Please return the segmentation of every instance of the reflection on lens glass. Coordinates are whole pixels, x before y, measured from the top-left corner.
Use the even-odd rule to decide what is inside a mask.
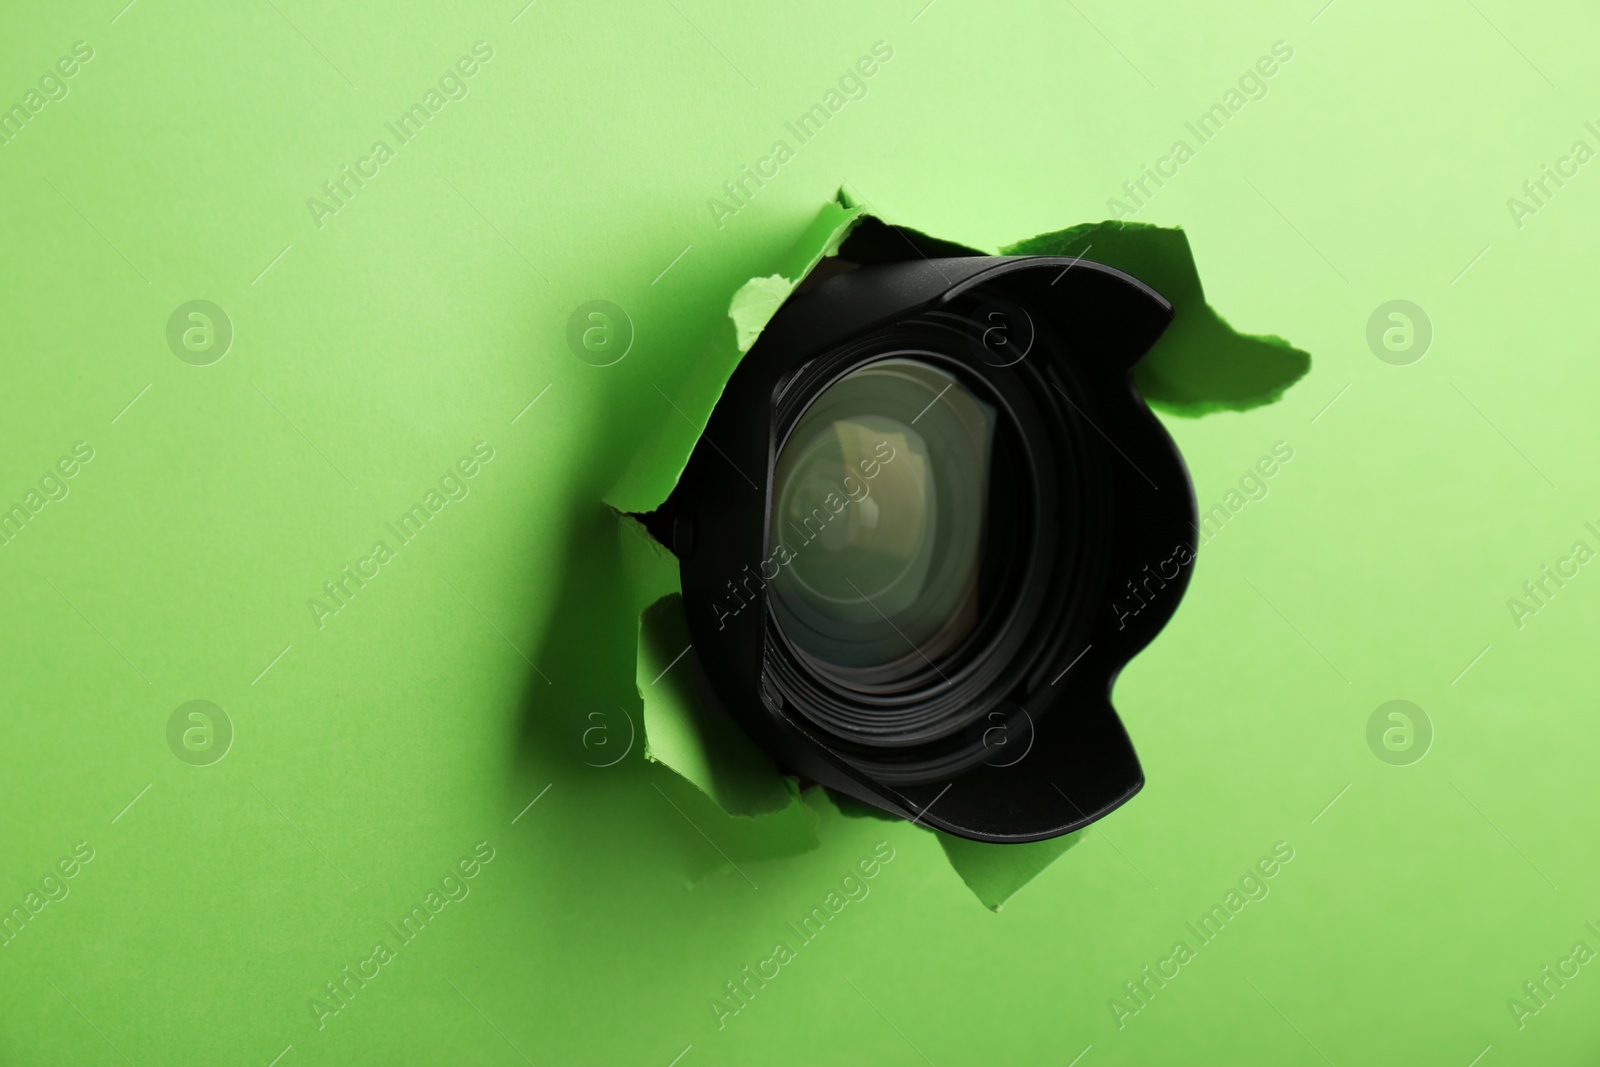
[[[914,359],[885,359],[852,372],[824,391],[804,413],[779,455],[773,487],[770,538],[779,573],[771,579],[772,603],[781,629],[795,647],[839,680],[880,685],[926,672],[961,644],[978,619],[978,587],[996,411],[943,369]]]

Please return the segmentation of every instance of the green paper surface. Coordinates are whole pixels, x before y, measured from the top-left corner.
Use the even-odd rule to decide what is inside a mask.
[[[997,913],[1012,896],[1078,843],[1083,831],[1044,841],[1009,845],[1000,845],[977,842],[934,831],[952,866],[985,907]]]
[[[1187,237],[1182,231],[1137,223],[1110,222],[1084,225],[1022,241],[1003,249],[1004,254],[1082,257],[1121,269],[1153,287],[1174,305],[1173,322],[1135,368],[1134,378],[1146,402],[1175,414],[1198,415],[1224,410],[1244,410],[1275,401],[1310,369],[1310,357],[1276,336],[1255,337],[1236,333],[1206,302]]]
[[[1575,945],[1600,951],[1600,764],[1591,667],[1600,618],[1594,285],[1600,186],[1594,12],[1578,6],[1293,4],[644,4],[609,9],[554,1],[353,7],[117,1],[11,6],[0,39],[0,116],[22,107],[0,141],[0,513],[27,510],[1,540],[0,847],[0,1062],[32,1065],[833,1064],[1592,1064],[1600,1050],[1600,974]],[[1314,364],[1277,403],[1163,420],[1188,462],[1205,525],[1193,583],[1172,621],[1113,690],[1148,785],[992,915],[924,829],[816,807],[815,849],[746,860],[738,820],[672,770],[646,760],[636,673],[640,613],[668,590],[643,588],[616,518],[671,482],[739,354],[728,301],[749,279],[777,274],[841,185],[868,211],[978,249],[1098,219],[1182,228],[1209,302],[1239,334],[1288,337]],[[568,345],[574,313],[597,299],[623,309],[632,345],[609,365]],[[180,313],[195,300],[223,309],[231,339]],[[427,520],[403,539],[388,529],[420,505]],[[649,462],[631,501],[611,492]]]
[[[756,816],[775,812],[798,800],[798,793],[786,783],[770,759],[730,721],[709,711],[697,694],[693,680],[694,663],[681,596],[673,595],[659,601],[641,616],[637,683],[643,703],[647,758],[665,764],[708,795],[730,814]]]
[[[824,256],[833,254],[860,216],[860,210],[836,201],[826,203],[774,264],[780,273],[753,278],[740,285],[725,306],[732,332],[722,322],[713,326],[698,358],[690,364],[691,372],[681,402],[661,391],[661,396],[682,419],[666,421],[657,439],[639,450],[616,485],[605,495],[608,502],[620,512],[643,513],[660,506],[675,486],[716,401],[738,361],[790,293]]]
[[[861,209],[849,205],[842,199],[838,202],[825,205],[814,222],[788,256],[790,262],[782,273],[751,279],[735,293],[729,307],[729,315],[735,327],[735,345],[740,353],[747,352],[768,322],[798,285],[824,257],[836,254],[839,246],[862,215]]]

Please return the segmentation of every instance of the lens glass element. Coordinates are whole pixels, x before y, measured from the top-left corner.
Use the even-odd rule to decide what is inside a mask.
[[[906,683],[931,671],[965,639],[979,620],[979,583],[990,497],[990,468],[996,421],[996,410],[944,369],[912,358],[888,358],[860,367],[827,387],[807,408],[780,451],[773,483],[769,532],[771,604],[785,637],[815,667],[842,684],[873,687]]]

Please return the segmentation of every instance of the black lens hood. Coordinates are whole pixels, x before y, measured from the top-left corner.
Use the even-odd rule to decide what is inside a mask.
[[[1126,273],[1085,260],[1046,256],[987,256],[875,224],[784,304],[733,373],[671,497],[645,524],[677,555],[701,699],[730,717],[786,770],[888,813],[982,842],[1025,842],[1071,833],[1123,804],[1141,788],[1144,774],[1109,698],[1114,678],[1172,616],[1191,576],[1196,515],[1192,487],[1177,448],[1134,388],[1129,371],[1168,326],[1174,309],[1163,297]],[[853,699],[809,673],[767,610],[771,478],[785,437],[812,398],[854,366],[908,346],[960,373],[1006,412],[1027,454],[1016,483],[1030,494],[1028,551],[1007,562],[1015,592],[942,684],[886,696],[868,711],[925,713],[931,735],[875,741],[850,732]],[[904,239],[917,256],[897,261],[869,253],[891,237]]]

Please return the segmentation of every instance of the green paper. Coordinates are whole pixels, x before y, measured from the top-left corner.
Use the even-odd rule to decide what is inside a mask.
[[[741,353],[747,352],[768,322],[792,292],[797,282],[777,274],[768,277],[753,279],[736,292],[728,310],[735,327],[736,346]]]
[[[985,907],[997,912],[1019,891],[1075,845],[1082,836],[1082,831],[1039,842],[1002,845],[972,841],[939,831],[934,831],[952,866]]]
[[[617,511],[641,513],[655,509],[667,498],[687,463],[698,436],[739,359],[796,286],[826,256],[833,254],[861,216],[861,211],[837,200],[824,205],[809,225],[777,263],[778,273],[751,279],[739,287],[725,307],[734,329],[731,338],[725,328],[715,329],[695,364],[691,377],[692,393],[681,402],[668,400],[682,420],[667,420],[658,439],[635,456],[621,480],[605,496]]]
[[[1134,378],[1147,403],[1175,414],[1194,416],[1225,410],[1245,410],[1278,400],[1289,386],[1309,373],[1310,356],[1278,337],[1239,334],[1207,304],[1186,233],[1139,223],[1106,222],[1076,226],[1016,243],[1003,249],[1003,254],[1083,257],[1123,270],[1151,286],[1173,304],[1175,315],[1167,330],[1135,368]]]
[[[674,594],[655,602],[640,617],[637,688],[643,704],[642,727],[645,757],[672,770],[689,788],[664,787],[664,794],[713,844],[713,849],[694,852],[688,868],[693,882],[711,873],[735,871],[741,863],[794,856],[818,847],[818,815],[812,806],[803,802],[795,780],[786,776],[730,721],[709,711],[694,689],[692,658],[680,595]]]
[[[680,586],[678,561],[668,548],[655,539],[635,517],[617,514],[615,518],[622,570],[641,610],[678,591]]]
[[[8,4],[0,46],[0,137],[0,510],[36,507],[0,545],[0,917],[15,916],[0,943],[0,1063],[46,1067],[645,1064],[1020,1064],[1556,1065],[1593,1063],[1600,1049],[1600,973],[1572,950],[1600,948],[1599,753],[1593,692],[1600,572],[1574,560],[1577,541],[1600,550],[1594,236],[1600,229],[1597,125],[1596,12],[1582,5],[1166,4],[632,4],[228,3]],[[1148,785],[991,915],[928,832],[900,821],[835,817],[825,797],[784,810],[820,816],[810,852],[747,862],[738,836],[772,818],[736,819],[672,770],[645,760],[636,670],[640,612],[670,590],[641,581],[616,517],[666,493],[739,354],[729,300],[752,277],[799,277],[789,256],[841,184],[873,212],[977,249],[1116,216],[1184,233],[1209,301],[1240,333],[1284,336],[1316,359],[1279,402],[1192,418],[1158,413],[1184,454],[1207,525],[1192,585],[1171,624],[1119,677],[1112,698],[1141,757]],[[598,298],[624,308],[635,336],[624,359],[597,367],[567,345],[574,310]],[[226,756],[208,765],[168,735],[174,712],[199,699],[223,709],[233,729]],[[225,309],[232,345],[208,357],[167,340],[173,312],[200,299]],[[320,625],[307,605],[382,540],[395,554]],[[729,1018],[710,1008],[784,940],[795,954]],[[373,945],[432,894],[446,904],[369,979]],[[439,484],[481,439],[495,453],[451,500]],[[445,503],[408,542],[386,529],[433,490]],[[1208,942],[1188,930],[1233,894],[1245,903]],[[832,894],[848,901],[809,942],[791,932]],[[1431,737],[1379,716],[1397,698],[1423,709]],[[427,116],[404,143],[386,128],[419,106]],[[631,500],[609,490],[656,457]],[[1174,373],[1177,403],[1200,392]]]
[[[728,311],[735,328],[735,344],[740,353],[747,352],[775,313],[804,278],[826,257],[836,254],[840,245],[863,214],[860,209],[850,204],[841,196],[835,203],[824,206],[811,226],[792,251],[783,273],[751,279],[734,294]]]
[[[641,616],[637,684],[643,703],[647,758],[666,765],[710,796],[729,814],[756,816],[780,810],[799,798],[767,756],[730,721],[709,711],[697,694],[693,680],[694,664],[681,597],[674,594],[657,602]]]

